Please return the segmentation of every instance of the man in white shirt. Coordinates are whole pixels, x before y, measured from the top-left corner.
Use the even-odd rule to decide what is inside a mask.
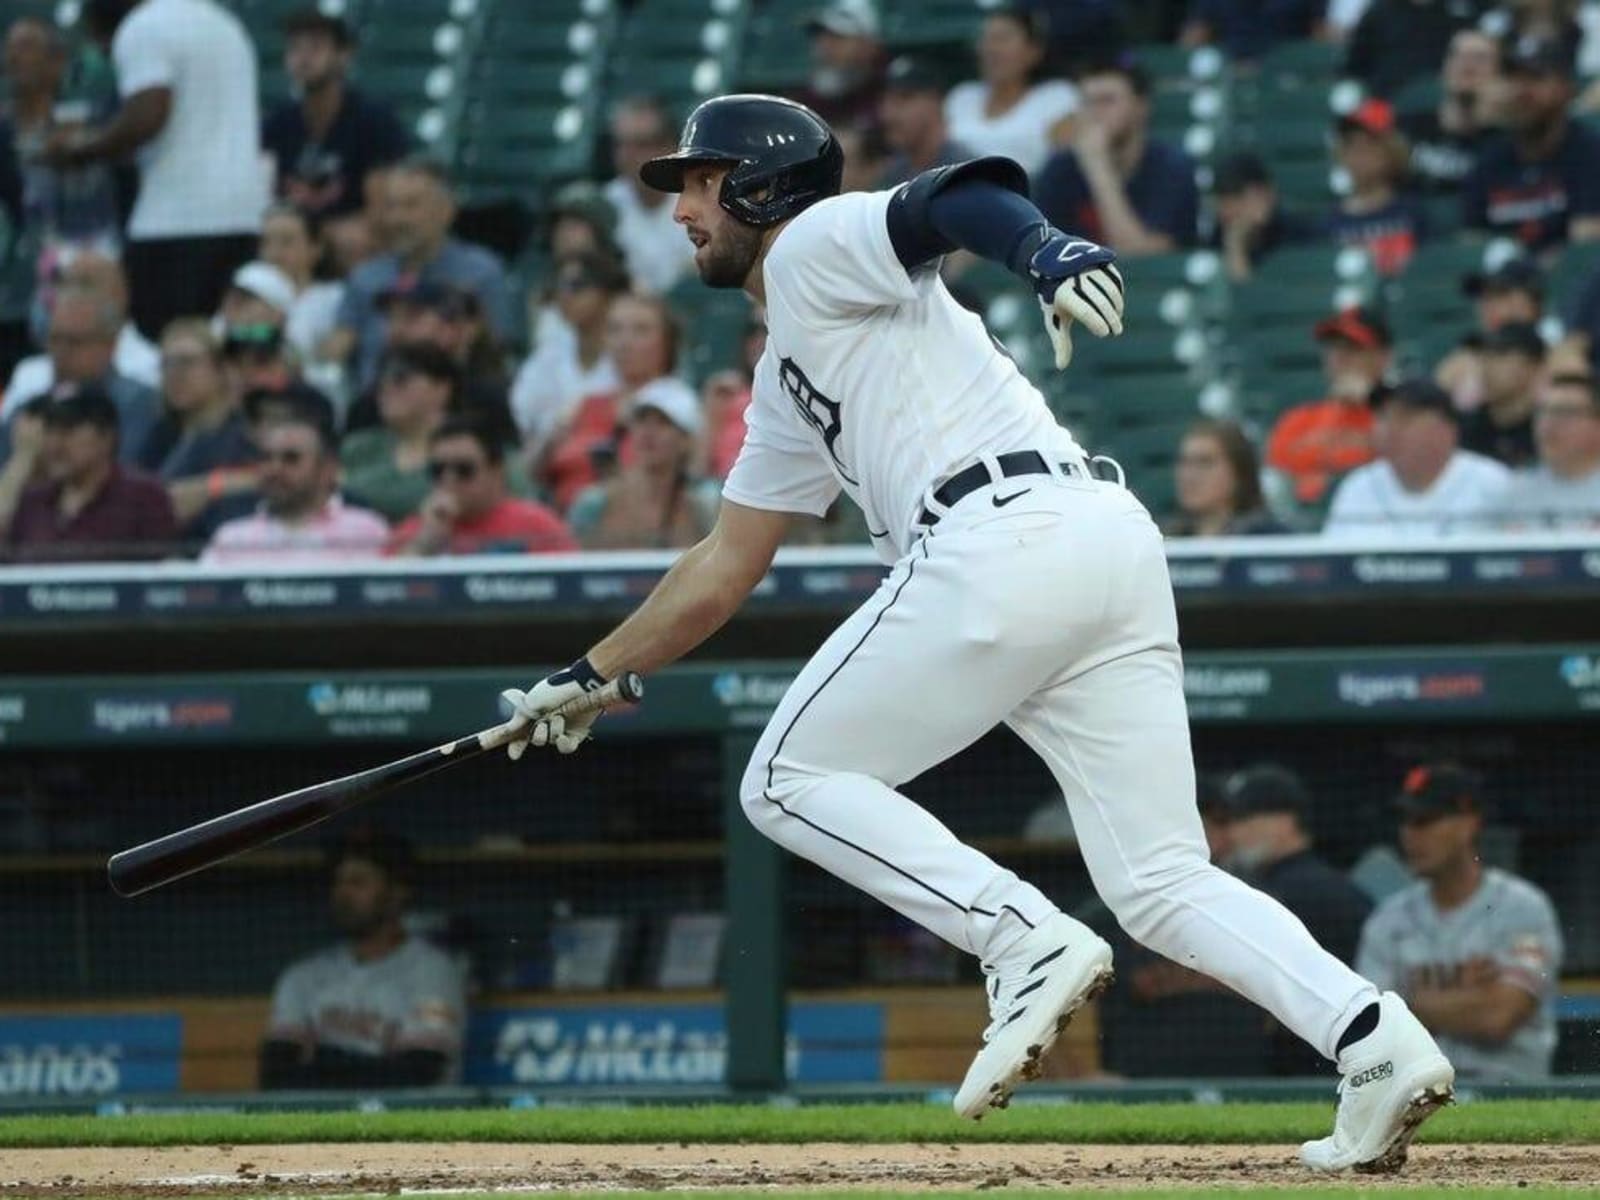
[[[1548,528],[1571,530],[1600,530],[1600,400],[1592,374],[1572,372],[1555,375],[1533,408],[1534,437],[1539,459],[1537,466],[1515,474],[1503,504],[1505,527],[1516,530]]]
[[[51,140],[46,156],[60,166],[123,159],[136,151],[140,168],[139,197],[128,223],[126,261],[132,289],[132,317],[141,332],[153,341],[173,318],[214,312],[234,270],[254,256],[257,235],[268,196],[267,177],[260,154],[256,53],[240,20],[213,0],[88,0],[84,16],[98,40],[108,42],[123,103],[116,116],[101,129],[59,134]]]
[[[84,252],[76,255],[63,267],[56,288],[89,293],[123,316],[113,351],[112,368],[117,375],[150,389],[158,389],[160,385],[160,352],[126,320],[129,299],[126,277],[117,261],[98,253]],[[54,362],[47,353],[28,357],[18,364],[6,386],[3,400],[0,404],[0,422],[7,421],[26,400],[51,390],[56,381]]]
[[[1323,531],[1326,536],[1353,539],[1419,541],[1485,529],[1503,503],[1510,472],[1502,463],[1459,448],[1459,416],[1447,393],[1431,381],[1418,378],[1375,391],[1371,402],[1375,410],[1374,444],[1379,459],[1352,472],[1337,488]]]
[[[631,275],[643,287],[658,294],[666,292],[687,272],[692,262],[692,249],[673,219],[673,204],[668,196],[643,186],[637,173],[645,161],[676,148],[675,125],[658,99],[646,95],[623,98],[613,110],[610,127],[615,178],[605,185],[602,193],[618,213],[617,237]]]

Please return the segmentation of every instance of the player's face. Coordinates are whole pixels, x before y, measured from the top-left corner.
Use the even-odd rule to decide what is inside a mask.
[[[1600,406],[1586,387],[1569,384],[1558,384],[1550,387],[1537,403],[1534,412],[1534,434],[1541,461],[1556,472],[1569,475],[1581,473],[1600,461]]]
[[[718,198],[728,168],[719,166],[692,167],[685,173],[683,187],[675,208],[675,219],[684,226],[695,249],[694,259],[697,272],[708,286],[723,288],[743,288],[755,266],[762,250],[762,231],[739,222],[721,208]]]
[[[1407,819],[1400,825],[1400,840],[1402,851],[1412,872],[1424,878],[1432,878],[1471,855],[1479,820],[1475,815],[1442,815]]]
[[[334,922],[341,932],[352,938],[360,938],[371,934],[399,914],[400,904],[399,890],[390,882],[386,874],[378,865],[359,858],[349,858],[338,864],[334,872],[331,896],[331,906]]]

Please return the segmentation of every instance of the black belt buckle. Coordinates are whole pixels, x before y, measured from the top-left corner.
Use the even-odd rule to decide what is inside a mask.
[[[996,481],[984,463],[977,462],[955,474],[933,492],[933,498],[948,510],[971,492]],[[995,457],[1002,478],[1051,473],[1049,463],[1041,452],[1030,450],[1009,452]],[[924,526],[936,524],[940,518],[938,514],[924,506],[917,521]],[[1063,470],[1072,470],[1069,464],[1063,464]]]

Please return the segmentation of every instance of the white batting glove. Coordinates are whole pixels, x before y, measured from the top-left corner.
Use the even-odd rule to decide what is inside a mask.
[[[1058,370],[1067,368],[1073,353],[1071,326],[1074,321],[1080,322],[1096,337],[1118,336],[1123,332],[1124,287],[1112,250],[1092,242],[1041,226],[1036,241],[1023,251],[1028,256],[1026,270],[1038,295],[1054,350]]]
[[[553,713],[554,709],[604,685],[606,681],[583,658],[569,667],[554,673],[526,690],[508,689],[501,693],[501,699],[511,706],[512,716],[499,729],[498,740],[506,745],[508,756],[514,761],[519,760],[530,744],[536,747],[553,745],[561,755],[573,753],[587,738],[602,709],[571,715]]]

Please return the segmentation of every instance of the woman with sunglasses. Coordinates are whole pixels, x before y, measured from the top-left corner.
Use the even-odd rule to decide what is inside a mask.
[[[378,392],[379,425],[346,436],[341,453],[347,493],[391,521],[400,521],[415,512],[432,489],[428,471],[429,439],[457,406],[460,383],[459,367],[448,353],[432,345],[421,343],[395,346],[385,353],[379,375]]]

